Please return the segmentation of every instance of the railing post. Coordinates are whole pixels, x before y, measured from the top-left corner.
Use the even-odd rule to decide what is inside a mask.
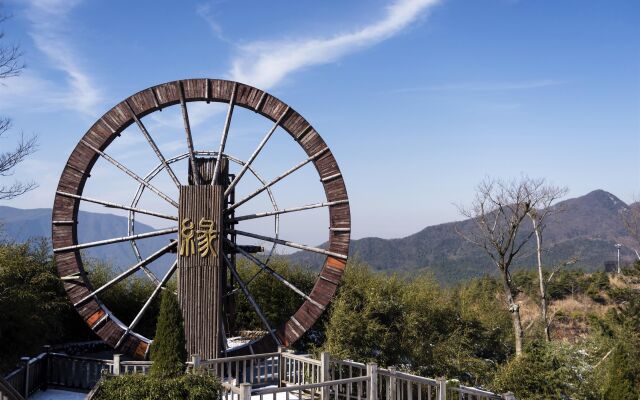
[[[43,368],[40,369],[43,373],[41,379],[41,390],[47,390],[48,386],[49,377],[50,361],[51,345],[43,345],[43,351],[46,355],[43,359]]]
[[[369,382],[370,386],[367,395],[367,400],[378,400],[378,369],[377,364],[373,363],[367,363],[367,374],[369,377]]]
[[[501,397],[505,400],[516,400],[516,399],[515,395],[511,392],[508,392],[501,395]]]
[[[437,399],[440,400],[446,400],[447,395],[446,393],[447,389],[447,385],[446,378],[442,377],[438,378],[436,378],[436,379],[438,386],[438,395]]]
[[[30,358],[28,357],[21,357],[21,361],[24,365],[24,386],[23,391],[25,400],[27,398],[28,398],[29,394],[29,390],[30,368],[30,363],[29,365]]]
[[[120,359],[121,355],[119,354],[114,354],[113,357],[113,375],[118,376],[120,375]]]
[[[329,374],[330,354],[327,352],[322,352],[320,355],[321,366],[320,373],[320,382],[323,383],[330,380]],[[321,400],[329,400],[329,388],[323,386],[321,389]]]
[[[198,371],[201,367],[201,356],[198,354],[193,354],[192,357],[193,371],[194,373]]]
[[[285,369],[286,365],[284,356],[283,355],[286,350],[286,348],[282,346],[278,346],[278,387],[282,387],[283,385],[284,378],[285,374]]]
[[[251,400],[251,391],[252,385],[248,383],[244,383],[240,384],[240,393],[239,400]]]
[[[389,399],[386,400],[396,400],[397,398],[397,389],[396,372],[396,368],[395,366],[391,366],[388,368],[390,372],[389,389]]]

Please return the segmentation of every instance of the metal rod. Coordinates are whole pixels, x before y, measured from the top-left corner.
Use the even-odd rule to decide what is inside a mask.
[[[179,228],[175,227],[144,233],[138,234],[117,238],[107,239],[93,242],[89,242],[75,245],[57,248],[52,251],[56,252],[60,252],[72,250],[76,250],[93,247],[133,240],[152,237],[173,233],[177,232]]]
[[[176,246],[175,241],[157,251],[143,261],[139,262],[120,274],[77,302],[73,306],[78,306],[107,288],[131,275],[143,266],[148,264],[154,261],[169,251],[170,251],[171,247]]]
[[[231,229],[226,232],[256,239],[264,240],[283,245],[290,247],[299,249],[318,253],[327,255],[346,260],[348,257],[345,255],[314,247],[300,244],[293,242],[280,239],[273,238],[243,231],[239,231]]]
[[[283,113],[273,126],[267,133],[252,154],[240,171],[229,185],[225,191],[223,196],[228,196],[229,194],[234,188],[260,152],[263,149],[267,142],[286,116],[290,109],[288,105]]]
[[[103,205],[108,208],[116,208],[153,216],[166,219],[178,221],[178,217],[172,216],[151,211],[114,203],[110,202],[87,197],[61,191],[57,191],[56,193],[66,197],[74,198],[85,201],[97,204]]]
[[[232,222],[238,222],[240,221],[277,215],[286,213],[325,207],[341,204],[345,204],[349,202],[348,200],[341,200],[337,201],[311,204],[299,207],[259,213],[251,214],[236,217],[229,220]]]
[[[227,138],[231,120],[234,108],[237,91],[237,82],[234,83],[231,96],[223,130],[220,144],[218,152],[219,156],[217,157],[215,162],[211,184],[214,185],[217,183],[217,178],[218,172],[220,168],[220,160],[225,148]],[[225,191],[225,197],[227,194]]]
[[[248,290],[245,284],[240,277],[235,267],[228,258],[226,254],[223,254],[223,258],[229,269],[237,282],[240,286],[247,299],[254,308],[259,317],[276,343],[281,346],[281,343],[275,334],[269,322],[264,315],[261,310],[259,306],[251,294]]]
[[[146,181],[142,178],[114,159],[108,155],[81,138],[81,142],[104,158],[109,162],[140,183],[144,185],[163,199],[178,208],[178,203]]]
[[[326,146],[325,148],[319,151],[293,167],[273,180],[237,202],[229,206],[225,211],[225,213],[228,213],[246,202],[261,193],[265,190],[286,177],[292,173],[296,171],[322,154],[328,150]]]
[[[265,264],[251,254],[247,252],[239,246],[228,240],[224,240],[229,244],[236,249],[247,258],[262,269],[271,275],[286,286],[305,299],[315,305],[323,311],[325,307],[316,301],[311,298],[306,294],[291,283],[285,278]]]
[[[163,155],[160,151],[155,142],[140,119],[138,118],[129,102],[124,101],[128,108],[132,117],[136,123],[149,144],[173,181],[178,188],[180,187],[180,182]]]
[[[190,162],[192,168],[194,179],[196,184],[202,184],[202,178],[199,171],[196,166],[194,152],[194,148],[188,113],[183,91],[183,86],[181,81],[178,82],[179,88],[179,96],[183,119],[187,142]]]
[[[167,282],[173,274],[177,268],[177,260],[176,260],[156,287],[152,293],[138,313],[133,320],[116,345],[115,348],[118,348],[122,341],[125,337],[139,322],[149,306],[158,293],[161,289]]]
[[[343,175],[341,173],[337,173],[323,178],[321,178],[321,182],[326,182],[328,181],[339,177]]]

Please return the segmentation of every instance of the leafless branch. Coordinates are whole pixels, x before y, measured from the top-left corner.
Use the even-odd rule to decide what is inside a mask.
[[[15,172],[14,168],[28,156],[37,150],[37,136],[26,138],[21,134],[16,147],[12,150],[0,153],[0,177],[6,177],[11,175]],[[0,32],[0,81],[9,78],[18,76],[25,67],[21,60],[22,53],[17,45],[6,45],[4,42],[4,33]],[[34,182],[26,182],[16,181],[10,185],[0,184],[0,200],[5,200],[14,198],[23,194],[33,189],[37,186]],[[11,119],[6,117],[0,117],[0,140],[11,129]],[[5,21],[8,17],[0,13],[0,24]]]

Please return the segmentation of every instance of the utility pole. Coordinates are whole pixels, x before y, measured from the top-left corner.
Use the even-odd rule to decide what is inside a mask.
[[[617,273],[620,274],[621,274],[620,261],[620,249],[622,246],[622,245],[618,243],[619,244],[615,244],[615,246],[617,250]]]

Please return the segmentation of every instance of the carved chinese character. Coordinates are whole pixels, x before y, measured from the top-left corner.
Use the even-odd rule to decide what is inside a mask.
[[[198,250],[201,257],[205,257],[212,253],[216,256],[218,256],[212,244],[215,239],[217,239],[217,233],[215,229],[215,225],[214,221],[203,218],[199,222],[199,229],[197,230],[198,246]]]
[[[194,232],[194,224],[192,220],[187,218],[182,221],[181,225],[180,236],[180,248],[179,255],[182,256],[187,257],[195,253]]]

